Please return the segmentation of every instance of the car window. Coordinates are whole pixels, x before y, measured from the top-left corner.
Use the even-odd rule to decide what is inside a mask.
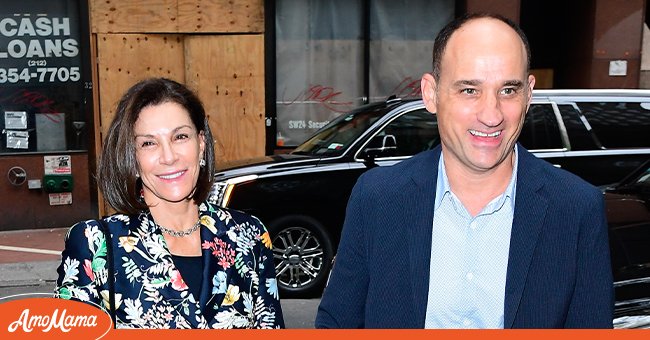
[[[564,122],[570,142],[572,150],[591,150],[600,149],[602,145],[598,139],[597,135],[592,131],[586,117],[582,116],[576,103],[570,103],[564,104],[557,104]]]
[[[422,151],[431,149],[440,143],[437,124],[434,113],[433,115],[425,109],[420,109],[405,113],[391,122],[378,133],[379,136],[391,135],[395,137],[396,147],[396,151],[391,153],[391,156],[399,157],[400,156],[411,156]]]
[[[551,104],[532,104],[529,109],[525,119],[523,128],[518,141],[528,150],[551,149],[562,149],[563,147],[559,126]]]
[[[344,114],[338,117],[313,135],[307,140],[297,147],[292,153],[297,154],[320,156],[336,156],[340,155],[363,133],[381,117],[384,111],[377,109],[371,110],[359,110]]]
[[[646,188],[650,188],[650,167],[648,167],[639,177],[635,182],[636,185],[641,186]]]
[[[579,102],[578,106],[592,128],[597,137],[605,148],[649,147],[650,147],[650,113],[648,103],[626,102]]]

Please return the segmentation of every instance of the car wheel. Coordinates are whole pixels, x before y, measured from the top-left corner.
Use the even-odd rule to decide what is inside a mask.
[[[277,280],[280,291],[281,297],[297,297],[304,298],[318,296],[322,293],[330,268],[333,255],[333,248],[331,239],[324,227],[320,222],[310,217],[302,215],[294,215],[280,218],[269,224],[272,241]]]

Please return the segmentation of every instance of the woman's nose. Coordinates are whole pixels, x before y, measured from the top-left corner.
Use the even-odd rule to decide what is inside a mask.
[[[177,158],[176,153],[171,143],[162,143],[161,146],[161,158],[160,156],[161,163],[166,164],[170,164],[174,163]]]

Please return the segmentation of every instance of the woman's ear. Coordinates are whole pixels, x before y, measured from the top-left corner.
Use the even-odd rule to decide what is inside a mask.
[[[199,144],[200,154],[199,152],[200,158],[204,158],[205,152],[205,148],[206,144],[204,131],[202,129],[198,134]]]
[[[436,88],[436,82],[432,74],[426,73],[422,76],[421,83],[421,93],[424,104],[428,111],[432,113],[437,113]]]

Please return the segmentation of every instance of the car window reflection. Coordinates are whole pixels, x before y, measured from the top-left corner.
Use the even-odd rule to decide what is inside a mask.
[[[310,138],[295,149],[292,153],[295,154],[321,156],[337,156],[342,154],[353,142],[382,116],[383,111],[373,110],[364,110],[362,111],[356,111],[340,116],[317,132]]]

